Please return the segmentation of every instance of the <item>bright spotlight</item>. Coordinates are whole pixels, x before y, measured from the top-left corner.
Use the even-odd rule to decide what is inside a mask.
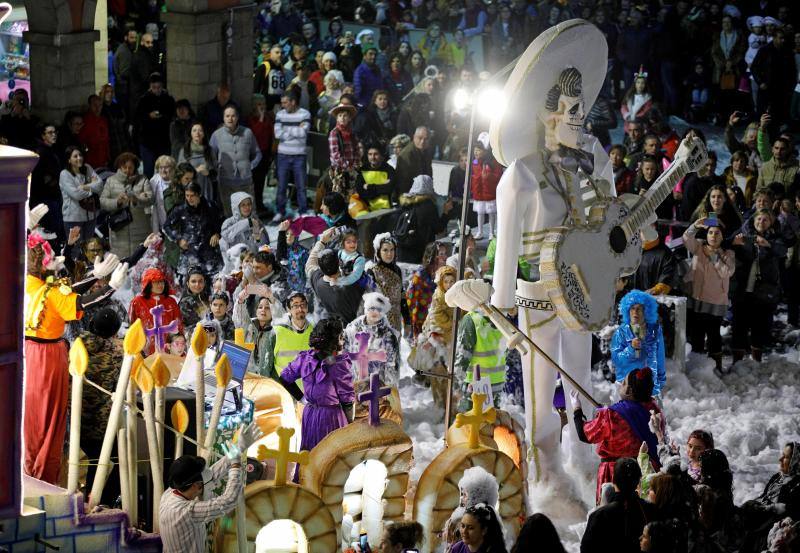
[[[501,88],[488,88],[480,92],[477,102],[478,113],[482,116],[492,119],[502,116],[506,107],[506,99]]]
[[[454,108],[458,111],[463,111],[469,107],[470,101],[470,95],[464,88],[459,88],[454,91],[453,100]]]

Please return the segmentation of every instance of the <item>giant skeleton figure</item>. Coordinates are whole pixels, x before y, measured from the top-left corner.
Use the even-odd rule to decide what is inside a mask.
[[[479,281],[460,281],[446,294],[448,303],[468,311],[481,306],[493,311],[495,324],[522,353],[526,428],[531,476],[537,481],[565,481],[561,450],[561,422],[552,405],[558,369],[543,354],[521,340],[521,333],[529,337],[585,390],[590,390],[591,331],[602,329],[613,308],[615,280],[635,270],[641,257],[641,239],[638,231],[651,203],[663,201],[663,190],[679,178],[678,170],[664,172],[670,182],[659,188],[660,197],[631,198],[626,202],[614,198],[613,174],[608,156],[594,137],[583,134],[584,116],[595,101],[604,79],[608,49],[602,33],[588,22],[576,19],[560,23],[539,35],[519,60],[504,88],[509,103],[503,116],[493,120],[489,131],[494,154],[507,168],[497,188],[498,224],[493,287]],[[594,463],[588,446],[580,442],[570,424],[569,463],[584,473],[590,472]],[[526,258],[534,269],[531,282],[517,278],[518,256]],[[507,310],[519,308],[519,329],[500,319],[500,310]],[[565,395],[574,387],[564,379]],[[638,206],[632,212],[626,204]]]

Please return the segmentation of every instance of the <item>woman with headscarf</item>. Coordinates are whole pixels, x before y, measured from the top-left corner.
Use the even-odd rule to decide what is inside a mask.
[[[620,390],[621,400],[606,408],[599,409],[594,419],[587,421],[577,392],[573,389],[570,393],[570,399],[573,410],[573,418],[578,437],[584,443],[597,444],[597,453],[601,460],[597,474],[596,498],[599,503],[602,484],[613,481],[615,461],[624,457],[637,458],[642,442],[646,442],[651,465],[657,471],[662,466],[658,457],[658,438],[650,427],[651,410],[657,415],[661,415],[661,409],[653,399],[653,373],[648,368],[632,370],[626,377]],[[657,416],[658,422],[663,428],[663,417]]]
[[[426,245],[433,241],[437,234],[445,230],[447,223],[447,215],[452,208],[452,201],[445,202],[443,215],[439,214],[435,201],[436,194],[434,190],[432,177],[427,175],[419,175],[414,178],[409,192],[401,195],[399,201],[401,212],[394,234],[399,246],[398,260],[407,263],[419,263]],[[400,226],[405,217],[407,224]]]
[[[129,319],[131,324],[141,318],[144,329],[153,329],[156,323],[154,316],[151,310],[157,306],[162,306],[160,321],[160,326],[165,326],[176,320],[178,324],[174,332],[183,332],[183,325],[180,307],[173,296],[173,292],[165,274],[158,268],[150,268],[145,271],[141,280],[141,292],[132,299],[129,310]],[[148,355],[153,353],[156,348],[156,340],[149,340],[146,349]]]
[[[374,258],[373,262],[367,264],[366,271],[374,285],[376,291],[380,292],[390,300],[391,307],[387,315],[390,324],[397,332],[402,332],[403,324],[410,324],[408,305],[404,294],[402,272],[396,261],[397,246],[395,240],[389,232],[379,234],[373,239]]]

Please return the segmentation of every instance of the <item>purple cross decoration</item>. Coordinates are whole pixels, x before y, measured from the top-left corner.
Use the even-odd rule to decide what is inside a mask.
[[[353,361],[357,368],[358,379],[363,380],[367,379],[369,372],[369,365],[370,361],[377,361],[386,363],[387,355],[386,351],[368,352],[368,346],[370,338],[370,334],[365,332],[355,334],[355,338],[359,345],[358,351],[349,355],[350,359]]]
[[[157,305],[149,310],[153,317],[154,325],[152,329],[145,329],[145,333],[148,338],[153,338],[155,342],[157,352],[163,352],[165,348],[165,336],[177,332],[179,325],[178,321],[174,320],[167,325],[162,325],[162,319],[164,308],[162,305]]]
[[[389,395],[392,390],[388,387],[380,388],[380,378],[378,373],[372,373],[370,376],[370,391],[361,392],[358,396],[358,400],[361,402],[369,401],[369,424],[372,426],[378,426],[380,422],[379,402],[381,397]]]

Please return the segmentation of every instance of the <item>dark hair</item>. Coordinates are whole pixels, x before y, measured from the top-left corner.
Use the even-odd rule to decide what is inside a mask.
[[[297,291],[293,291],[285,298],[284,305],[287,310],[289,310],[291,303],[293,299],[299,297],[308,305],[308,300],[307,296],[303,292]]]
[[[692,439],[696,439],[702,441],[706,449],[713,449],[715,448],[713,435],[709,432],[701,429],[697,429],[692,432],[687,439],[687,442]]]
[[[185,455],[175,460],[171,465],[168,476],[168,481],[171,487],[179,491],[185,491],[190,488],[193,484],[202,480],[202,472],[206,466],[206,462],[203,458],[192,455]]]
[[[732,488],[733,484],[732,473],[727,458],[723,452],[717,449],[708,449],[701,453],[700,458],[700,483],[708,486],[717,493],[720,493],[732,499]]]
[[[178,185],[182,177],[187,173],[191,173],[194,179],[197,173],[196,169],[188,162],[183,162],[178,164],[172,181]]]
[[[624,158],[627,154],[627,150],[624,145],[619,144],[615,144],[610,148],[609,153],[609,154],[614,151],[616,150],[620,151]]]
[[[697,128],[693,127],[688,127],[681,138],[684,139],[688,136],[688,134],[692,132],[705,144],[707,143],[706,137],[703,131]]]
[[[118,333],[121,323],[121,319],[114,309],[107,307],[100,310],[93,315],[89,322],[90,331],[94,334],[103,338],[110,338]]]
[[[258,251],[254,256],[254,262],[257,263],[271,266],[273,269],[276,267],[277,263],[275,256],[272,252],[262,251]]]
[[[163,85],[163,79],[162,75],[158,72],[154,72],[149,75],[148,80],[149,83],[162,83]]]
[[[337,316],[321,320],[313,329],[309,337],[309,346],[318,352],[318,358],[322,359],[339,351],[340,345],[340,339],[344,329],[342,321]]]
[[[202,197],[202,189],[199,184],[193,181],[188,184],[184,187],[184,192],[189,191],[190,191]]]
[[[681,536],[686,533],[686,527],[680,520],[673,518],[672,519],[649,522],[646,526],[650,543],[649,553],[677,553],[681,550],[679,546],[681,540]]]
[[[480,503],[466,509],[464,515],[469,515],[475,518],[478,522],[482,529],[486,529],[483,542],[485,551],[493,553],[506,553],[502,527],[494,508],[484,503]]]
[[[773,146],[775,142],[782,142],[787,148],[791,149],[792,145],[790,140],[782,136],[777,136],[773,141]]]
[[[204,160],[205,160],[207,165],[213,166],[214,156],[209,144],[209,137],[202,122],[198,120],[194,119],[190,126],[190,131],[195,125],[199,125],[204,129],[203,138],[201,142]],[[191,135],[184,145],[182,150],[184,154],[184,158],[187,160],[191,158],[191,147],[192,141]]]
[[[209,304],[210,303],[216,300],[220,300],[224,301],[228,306],[230,302],[228,295],[224,293],[220,292],[219,292],[212,294],[209,300]]]
[[[549,553],[566,553],[558,534],[551,520],[544,513],[536,513],[527,518],[521,528],[515,544],[511,549],[511,553],[526,553],[531,551],[540,550]]]
[[[83,158],[83,163],[78,172],[88,179],[88,170],[86,166],[85,153],[82,147],[77,145],[68,145],[65,150],[65,154],[67,161],[65,165],[65,169],[71,174],[75,175],[78,173],[73,173],[69,159],[75,151],[81,152],[80,153]]]
[[[424,529],[420,523],[413,521],[404,521],[402,522],[396,522],[386,526],[384,530],[387,540],[393,545],[400,545],[405,549],[413,549],[424,540]]]
[[[614,469],[613,482],[622,496],[627,498],[636,497],[636,489],[640,482],[642,475],[640,467],[635,459],[623,457],[618,459],[615,464]]]
[[[371,98],[370,105],[374,105],[376,100],[378,96],[383,95],[387,97],[388,98],[391,104],[391,98],[387,90],[383,89],[378,89],[373,92],[373,94]]]
[[[649,368],[645,367],[640,369],[635,369],[628,374],[625,379],[633,399],[640,402],[646,402],[651,400],[654,385],[653,376],[653,371]]]
[[[328,192],[324,197],[322,202],[328,209],[332,215],[337,215],[344,212],[346,208],[346,203],[344,197],[337,192]]]
[[[320,253],[318,260],[319,266],[320,269],[325,276],[331,276],[336,275],[339,271],[339,261],[337,253],[331,249],[326,249]]]

